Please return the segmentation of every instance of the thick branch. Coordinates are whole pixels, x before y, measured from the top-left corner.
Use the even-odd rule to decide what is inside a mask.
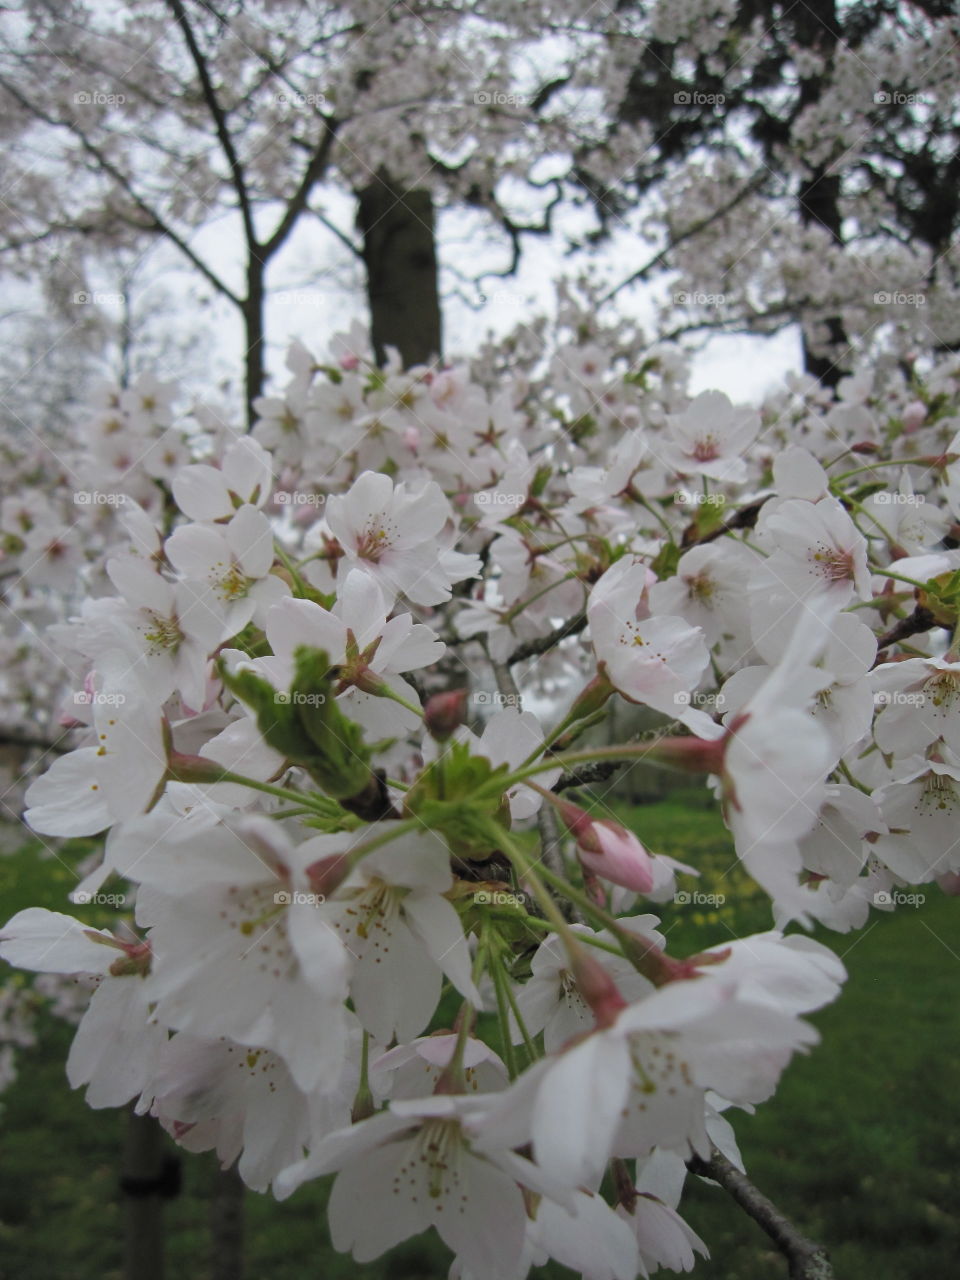
[[[206,61],[197,43],[187,15],[180,0],[166,0],[182,31],[199,79],[201,90],[214,124],[218,139],[232,175],[243,222],[248,245],[256,246],[255,227],[244,172],[228,128],[225,114],[217,98]]]
[[[804,1236],[782,1212],[765,1196],[720,1152],[714,1149],[708,1162],[696,1156],[686,1163],[692,1173],[715,1180],[731,1197],[770,1237],[787,1259],[790,1280],[834,1280],[834,1272],[825,1249]]]
[[[264,261],[270,258],[284,243],[300,216],[305,210],[312,189],[325,172],[336,136],[338,123],[324,118],[324,134],[313,151],[297,190],[292,196],[280,221],[273,233],[262,247]]]

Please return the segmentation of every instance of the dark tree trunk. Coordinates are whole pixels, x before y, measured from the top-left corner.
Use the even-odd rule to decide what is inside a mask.
[[[265,376],[264,359],[264,310],[265,292],[264,285],[265,263],[252,253],[248,263],[247,278],[247,295],[242,304],[245,348],[245,370],[244,389],[248,432],[252,429],[255,419],[253,403],[263,392]]]
[[[803,110],[818,101],[823,90],[824,76],[829,74],[840,33],[835,0],[809,0],[797,8],[794,18],[798,46],[816,52],[825,62],[824,75],[816,75],[803,80],[800,87],[799,108]],[[835,245],[841,245],[840,178],[828,164],[819,166],[802,182],[798,195],[800,218],[805,227],[815,225],[827,231]],[[849,352],[847,336],[841,316],[835,315],[820,319],[817,327],[826,328],[827,341],[813,343],[809,319],[801,314],[805,370],[826,386],[835,387],[848,371],[844,365]]]
[[[235,1166],[225,1171],[216,1170],[211,1211],[211,1236],[212,1254],[210,1274],[212,1280],[242,1280],[243,1272],[244,1225],[244,1203],[245,1187]]]
[[[362,234],[373,345],[378,363],[384,363],[386,346],[397,347],[405,367],[428,362],[441,354],[441,322],[432,195],[427,189],[403,190],[394,186],[383,171],[359,195],[358,226]]]
[[[155,1119],[149,1116],[138,1116],[131,1111],[128,1116],[122,1163],[121,1186],[123,1197],[123,1280],[164,1280],[164,1261],[163,1201],[169,1165],[165,1157],[163,1132]]]

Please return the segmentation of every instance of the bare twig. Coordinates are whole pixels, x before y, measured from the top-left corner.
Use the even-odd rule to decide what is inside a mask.
[[[834,1280],[834,1273],[826,1249],[805,1237],[783,1213],[765,1196],[718,1150],[714,1149],[708,1161],[696,1156],[687,1162],[688,1169],[695,1174],[712,1179],[720,1185],[731,1197],[771,1238],[788,1262],[790,1280]]]
[[[507,659],[508,667],[526,658],[539,655],[547,651],[567,637],[578,634],[584,629],[587,623],[586,613],[581,611],[545,636],[519,645]]]
[[[581,768],[564,773],[552,787],[552,791],[559,792],[574,787],[585,786],[595,782],[606,780],[625,765],[627,761],[602,761],[597,763],[583,766]]]

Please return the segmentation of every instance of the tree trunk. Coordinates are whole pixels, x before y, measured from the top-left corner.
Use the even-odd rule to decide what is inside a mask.
[[[242,306],[244,325],[245,355],[245,373],[244,390],[248,431],[252,429],[256,416],[253,407],[253,401],[263,394],[265,376],[264,359],[264,279],[265,263],[251,252],[247,272],[247,295]]]
[[[441,355],[441,323],[432,196],[428,189],[403,190],[392,185],[388,175],[382,172],[359,194],[358,226],[363,236],[363,255],[366,266],[372,340],[378,363],[384,364],[386,346],[398,348],[405,368],[427,362]]]
[[[164,1242],[162,1204],[167,1164],[165,1160],[163,1132],[154,1117],[137,1115],[131,1111],[128,1116],[122,1164],[121,1189],[123,1196],[123,1272],[124,1280],[164,1280]]]
[[[212,1280],[242,1280],[243,1272],[244,1222],[244,1203],[245,1187],[235,1165],[226,1171],[216,1170],[211,1213],[211,1233],[212,1255],[210,1274]]]
[[[818,101],[823,91],[824,78],[829,75],[840,34],[836,10],[836,0],[810,0],[798,7],[795,17],[795,29],[799,48],[811,50],[824,60],[824,72],[802,80],[798,107],[802,110]],[[818,166],[802,183],[798,195],[800,218],[804,226],[816,225],[826,230],[835,244],[841,245],[840,177],[827,164]],[[827,332],[827,343],[813,341],[809,321],[801,315],[804,363],[805,370],[826,386],[835,387],[848,371],[842,366],[848,353],[848,340],[841,316],[833,315],[818,322]]]

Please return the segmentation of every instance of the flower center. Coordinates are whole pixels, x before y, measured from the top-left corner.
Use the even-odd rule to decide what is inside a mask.
[[[392,545],[392,531],[384,518],[380,517],[369,522],[358,540],[356,549],[357,555],[361,558],[377,563]]]
[[[854,577],[854,558],[852,552],[833,547],[822,545],[811,553],[811,559],[820,575],[830,582],[852,581]]]
[[[691,456],[698,462],[706,462],[715,460],[720,457],[720,447],[712,433],[708,433],[696,441],[693,447]]]
[[[155,656],[165,651],[175,654],[185,638],[176,615],[163,616],[151,610],[146,610],[149,620],[149,630],[144,631],[144,638],[148,645],[148,651],[151,656]]]

